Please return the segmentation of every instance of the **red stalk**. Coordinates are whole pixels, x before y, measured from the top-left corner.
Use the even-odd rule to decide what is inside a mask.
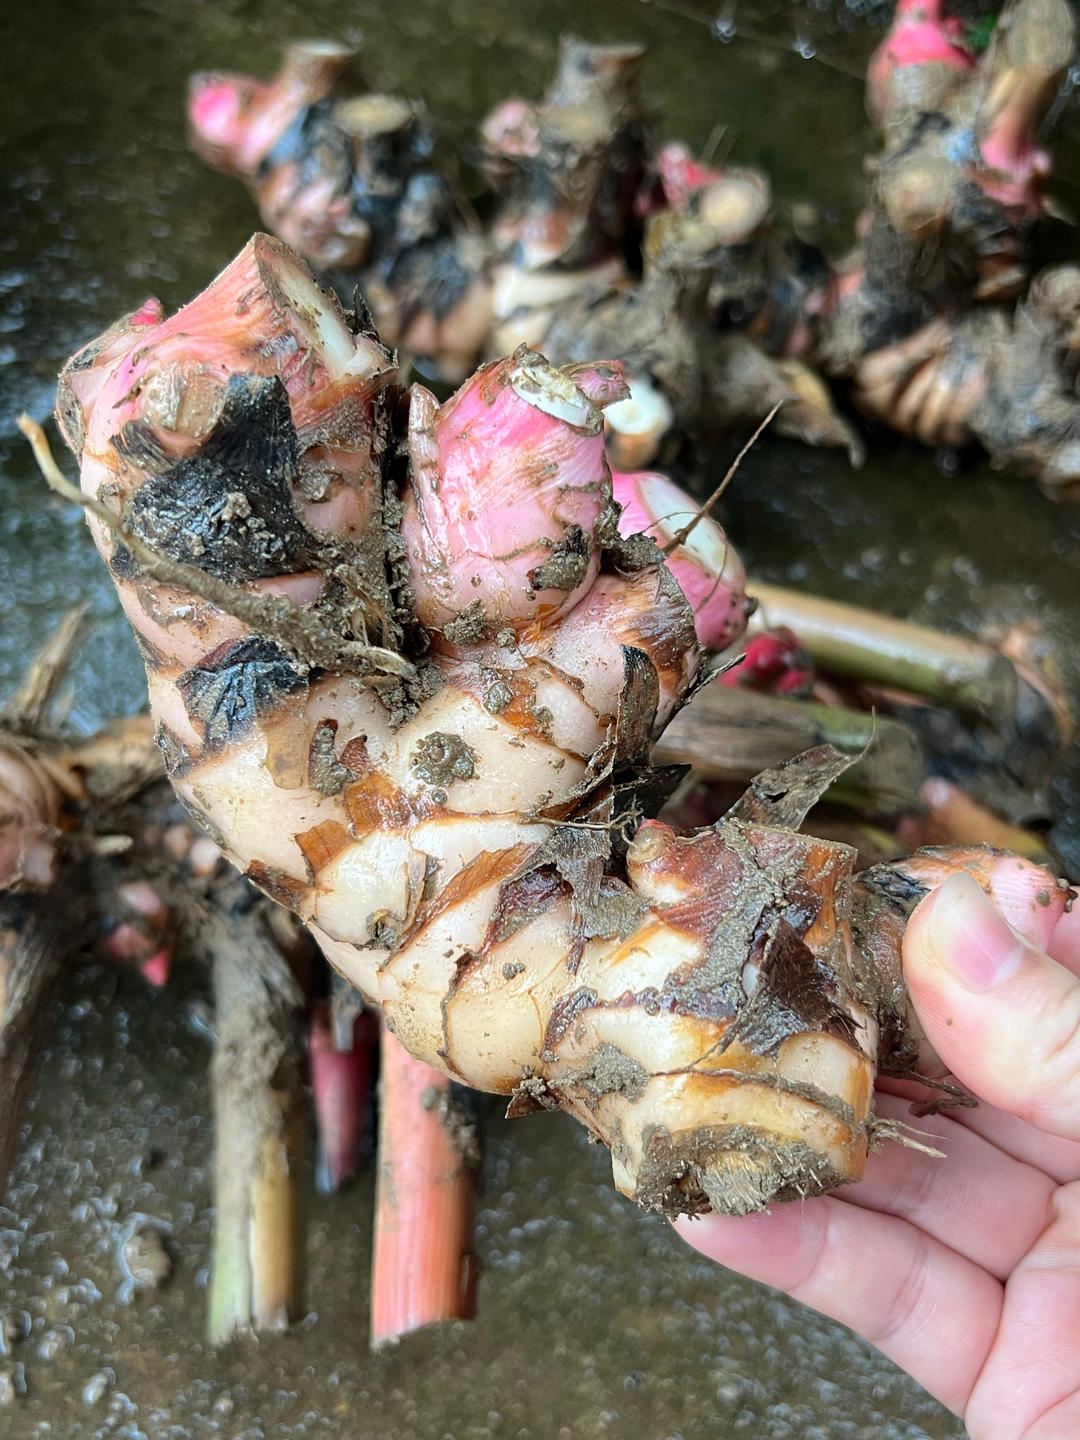
[[[362,1012],[349,1022],[344,1046],[335,1032],[328,999],[319,999],[313,1006],[309,1024],[310,1073],[318,1136],[316,1182],[321,1193],[334,1193],[359,1171],[363,1152],[371,1091],[376,1027],[372,1013]]]
[[[476,1142],[471,1127],[456,1122],[449,1079],[410,1055],[384,1028],[380,1067],[377,1189],[373,1249],[370,1344],[376,1350],[421,1327],[444,1320],[471,1318],[475,1312],[476,1266],[470,1249],[474,1204],[473,1168]]]

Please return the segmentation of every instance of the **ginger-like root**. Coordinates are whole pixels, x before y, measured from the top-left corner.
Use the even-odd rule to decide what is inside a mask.
[[[859,222],[860,246],[838,279],[837,298],[822,328],[817,358],[828,374],[853,380],[852,399],[865,413],[928,444],[957,447],[979,442],[995,463],[1034,474],[1053,498],[1068,498],[1075,489],[1078,470],[1075,330],[1075,271],[1062,266],[1030,278],[1030,251],[1036,223],[1050,210],[1044,191],[1051,163],[1040,132],[1076,50],[1077,24],[1068,0],[1014,0],[1003,9],[987,52],[976,61],[961,42],[959,29],[936,0],[900,0],[890,34],[871,60],[868,76],[868,107],[884,129],[885,151],[873,161],[866,212]]]
[[[955,23],[943,18],[939,4],[899,4],[890,36],[871,61],[868,79],[869,105],[882,124],[886,143],[872,182],[865,248],[868,284],[887,288],[898,279],[934,305],[1009,299],[1021,293],[1027,274],[1025,248],[1033,225],[1045,211],[1044,185],[1051,157],[1040,145],[1040,130],[1076,49],[1076,23],[1067,0],[1014,0],[1004,8],[987,51],[976,64],[959,43]]]
[[[441,378],[457,382],[470,370],[494,326],[497,351],[542,337],[553,309],[595,282],[627,278],[640,248],[640,219],[634,206],[644,177],[644,130],[635,93],[641,52],[637,47],[597,46],[564,36],[557,75],[541,103],[511,100],[496,108],[481,130],[483,164],[499,190],[497,213],[489,233],[481,235],[461,222],[450,186],[431,166],[432,137],[420,102],[357,90],[344,75],[353,53],[329,41],[290,44],[278,75],[266,83],[237,75],[195,74],[189,86],[188,119],[193,148],[208,163],[243,180],[257,202],[262,223],[317,267],[357,277],[382,339],[433,366]]]
[[[675,530],[667,563],[650,537],[619,535],[604,449],[602,408],[626,395],[618,366],[594,363],[556,369],[527,349],[483,368],[444,406],[414,387],[406,431],[383,351],[321,293],[299,260],[277,242],[257,236],[210,288],[172,319],[122,323],[70,361],[60,382],[59,420],[81,461],[83,489],[114,513],[90,522],[142,646],[161,747],[178,794],[241,870],[307,921],[332,964],[383,1010],[387,1024],[411,1053],[461,1082],[511,1096],[510,1112],[564,1108],[611,1148],[616,1186],[651,1209],[744,1211],[859,1177],[873,1133],[873,1076],[892,1054],[913,1054],[899,969],[897,907],[918,882],[856,886],[849,847],[794,833],[810,805],[849,761],[826,747],[763,777],[718,825],[683,836],[647,816],[680,773],[649,768],[649,748],[702,672],[701,638],[719,623],[733,639],[730,548],[710,518]],[[359,642],[336,662],[311,641],[329,626]],[[277,615],[268,600],[287,600],[284,621],[263,634],[243,617]],[[365,658],[401,650],[398,669]],[[711,570],[714,596],[693,588]],[[1049,908],[1064,901],[1045,876]]]
[[[279,73],[267,82],[234,74],[197,73],[189,81],[188,116],[192,147],[213,168],[241,178],[252,192],[264,223],[318,266],[354,268],[387,243],[397,203],[427,150],[418,108],[391,96],[356,96],[345,77],[354,52],[332,42],[311,41],[287,45]],[[340,120],[358,100],[370,123],[349,131]]]
[[[1080,267],[1059,265],[1038,273],[1026,298],[1010,313],[1001,307],[981,307],[957,318],[938,316],[902,340],[865,356],[854,371],[853,398],[864,412],[927,444],[957,447],[977,441],[986,448],[996,468],[1012,468],[1035,476],[1051,499],[1075,499],[1080,493],[1080,405],[1075,381],[1080,360]]]
[[[557,309],[594,286],[628,282],[637,268],[642,227],[636,201],[644,180],[646,128],[636,91],[643,52],[639,46],[595,45],[563,35],[556,74],[543,99],[535,104],[516,97],[501,103],[484,121],[481,131],[482,158],[487,177],[499,199],[492,240],[498,260],[493,273],[495,322],[488,353],[505,354],[523,343],[540,345]]]
[[[975,59],[963,42],[963,24],[957,19],[945,16],[943,0],[898,0],[889,33],[870,58],[867,75],[867,110],[885,133],[912,111],[922,113],[941,107],[974,69]]]
[[[533,338],[554,361],[573,361],[597,354],[617,355],[630,375],[631,403],[614,407],[608,418],[612,459],[624,468],[641,468],[655,461],[667,429],[675,423],[708,439],[736,427],[756,424],[778,405],[774,426],[778,433],[815,445],[842,447],[856,466],[863,460],[862,444],[852,427],[836,412],[826,386],[803,357],[816,344],[818,321],[834,302],[832,273],[819,252],[773,222],[770,185],[761,173],[743,168],[721,173],[694,162],[683,146],[666,146],[657,157],[658,193],[645,227],[642,282],[630,288],[620,281],[594,285],[553,310],[548,328]]]
[[[354,52],[330,41],[289,44],[279,74],[268,82],[227,74],[195,74],[189,84],[188,117],[192,147],[207,163],[244,181],[255,199],[263,223],[318,268],[358,276],[379,331],[388,342],[432,359],[448,379],[459,379],[474,362],[492,321],[487,244],[461,231],[451,190],[432,166],[433,137],[421,102],[359,89],[345,74]]]

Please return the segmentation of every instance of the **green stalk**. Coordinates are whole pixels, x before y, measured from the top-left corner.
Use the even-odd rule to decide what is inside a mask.
[[[820,670],[839,676],[913,693],[1000,724],[1015,722],[1018,688],[1016,669],[1006,657],[989,645],[883,615],[862,608],[750,580],[746,589],[758,600],[760,621],[770,626],[789,626],[798,636]]]

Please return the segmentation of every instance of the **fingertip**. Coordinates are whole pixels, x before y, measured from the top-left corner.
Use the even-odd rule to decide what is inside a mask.
[[[1025,950],[1025,939],[1013,929],[975,881],[962,871],[949,877],[917,907],[905,935],[903,956],[906,976],[918,1007],[918,990],[942,991],[958,983],[969,991],[982,992],[1004,983],[1019,970]]]
[[[994,975],[1010,968],[1015,953],[1024,947],[978,885],[967,874],[957,873],[949,877],[920,903],[909,921],[903,940],[903,967],[909,994],[928,1041],[948,1070],[979,1093],[983,1076],[979,1057],[986,1016],[985,996],[993,989]]]
[[[672,1222],[676,1231],[688,1245],[709,1260],[779,1289],[789,1289],[819,1247],[822,1200],[812,1200],[799,1203],[783,1203],[766,1211],[738,1217],[710,1213],[699,1217],[680,1217]]]
[[[692,1216],[683,1215],[673,1218],[671,1222],[676,1232],[693,1248],[723,1263],[721,1256],[728,1249],[740,1245],[740,1237],[749,1237],[764,1221],[767,1225],[773,1218],[770,1211],[738,1217],[713,1213]]]
[[[1070,893],[1068,887],[1045,867],[1016,854],[998,854],[987,867],[992,900],[1009,923],[1032,945],[1044,950],[1064,910]]]

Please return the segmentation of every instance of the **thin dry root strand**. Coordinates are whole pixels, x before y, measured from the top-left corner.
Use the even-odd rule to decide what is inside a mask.
[[[935,1159],[946,1159],[945,1151],[916,1137],[923,1135],[930,1136],[932,1132],[921,1131],[900,1121],[878,1118],[874,1125],[873,1148],[878,1149],[882,1143],[890,1141],[899,1144],[903,1147],[926,1155]]]
[[[20,687],[0,712],[0,720],[8,730],[22,733],[38,733],[44,723],[46,712],[66,672],[77,641],[82,631],[88,607],[85,602],[68,610],[51,636],[36,656]]]
[[[702,503],[696,515],[663,547],[662,554],[667,558],[674,550],[683,545],[703,517],[708,515],[721,498],[746,457],[781,409],[783,401],[775,403],[753,432],[736,456],[725,475],[709,497]]]

